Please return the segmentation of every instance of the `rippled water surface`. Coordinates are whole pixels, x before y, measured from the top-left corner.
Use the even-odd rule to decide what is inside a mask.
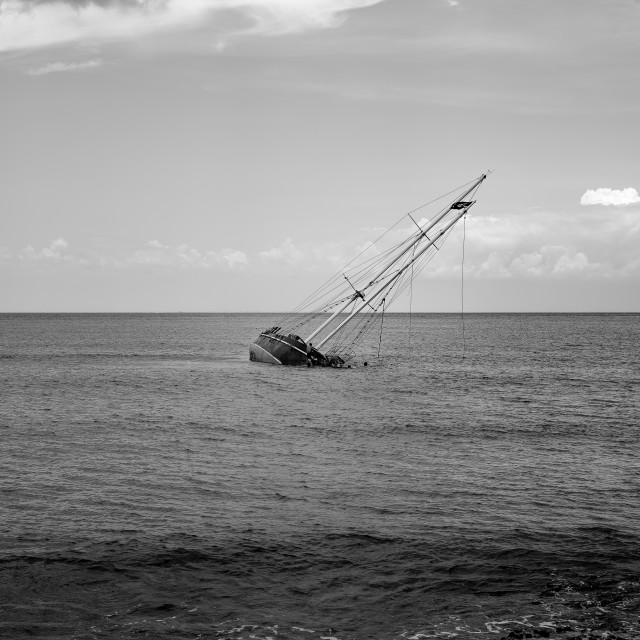
[[[352,639],[497,638],[640,638],[640,334],[639,315],[466,315],[464,343],[460,315],[413,315],[390,315],[386,318],[380,358],[376,357],[380,335],[374,335],[352,370],[289,368],[248,362],[248,341],[279,318],[267,315],[0,315],[0,637],[84,638]]]

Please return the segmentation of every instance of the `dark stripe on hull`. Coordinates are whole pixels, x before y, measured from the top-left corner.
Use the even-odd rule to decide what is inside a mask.
[[[306,347],[305,343],[290,337],[277,334],[271,335],[261,334],[254,342],[250,344],[250,360],[254,361],[278,364],[298,366],[307,364],[307,360]]]

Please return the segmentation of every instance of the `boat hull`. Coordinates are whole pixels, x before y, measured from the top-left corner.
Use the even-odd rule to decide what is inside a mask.
[[[249,352],[251,362],[252,361],[293,366],[307,365],[308,358],[306,348],[306,343],[296,337],[277,334],[260,334],[250,345]]]
[[[251,361],[292,366],[301,366],[342,367],[346,362],[338,355],[325,355],[297,336],[292,334],[286,335],[277,333],[273,329],[259,335],[249,346],[249,353]]]

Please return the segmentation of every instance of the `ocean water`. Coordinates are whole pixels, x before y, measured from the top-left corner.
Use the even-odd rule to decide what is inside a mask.
[[[278,316],[252,314],[0,315],[0,637],[74,639],[399,639],[640,638],[640,315],[596,315],[476,314],[460,315],[413,315],[387,315],[378,359],[379,334],[373,336],[351,370],[289,368],[249,362],[247,343]]]

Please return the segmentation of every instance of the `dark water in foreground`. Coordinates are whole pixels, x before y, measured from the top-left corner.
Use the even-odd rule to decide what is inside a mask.
[[[374,359],[378,336],[367,346],[371,366],[340,370],[274,367],[249,362],[246,344],[262,328],[273,325],[276,317],[253,315],[4,315],[0,318],[0,638],[340,639],[514,638],[640,638],[640,315],[467,315],[465,359],[458,315],[414,315],[409,352],[406,316],[387,316],[382,359]]]

